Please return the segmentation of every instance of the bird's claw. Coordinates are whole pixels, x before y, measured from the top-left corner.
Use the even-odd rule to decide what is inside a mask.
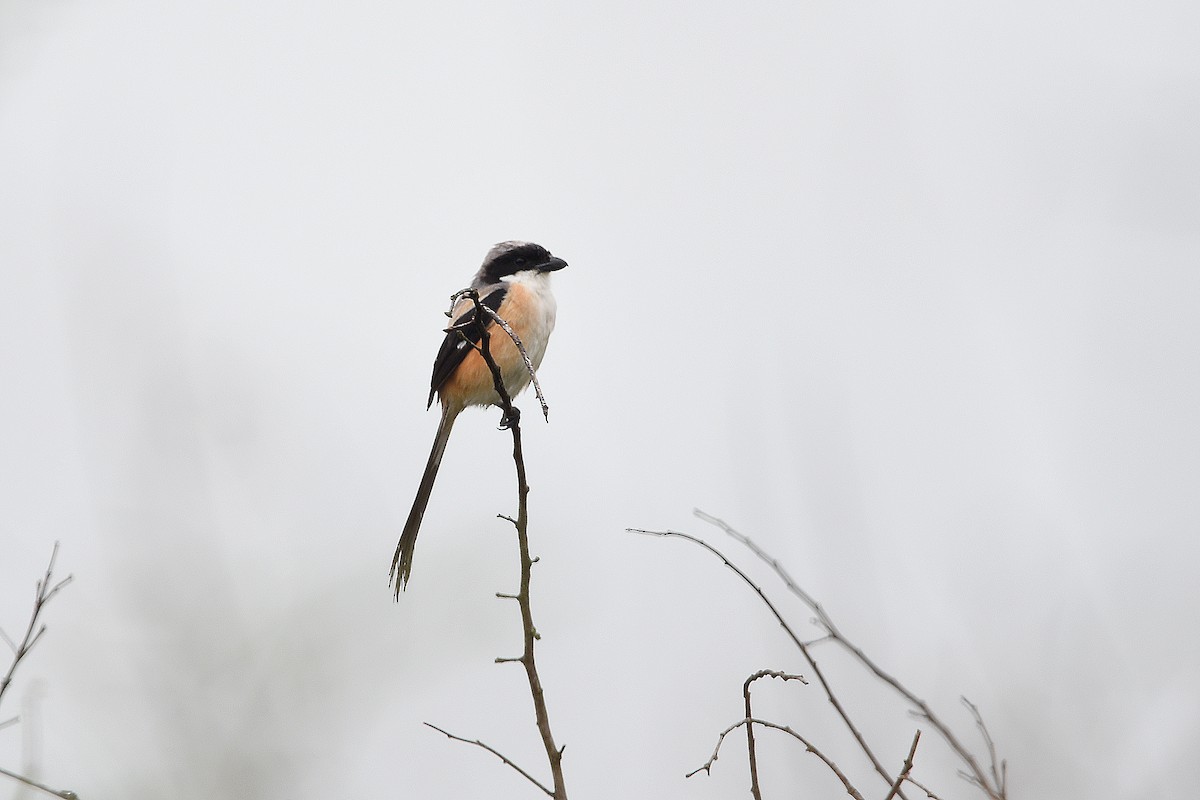
[[[502,430],[509,430],[515,425],[519,423],[520,417],[520,410],[514,406],[511,409],[511,413],[507,411],[503,412],[499,428]]]

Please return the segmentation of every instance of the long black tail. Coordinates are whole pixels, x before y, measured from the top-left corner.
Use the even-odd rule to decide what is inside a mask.
[[[437,433],[422,480],[396,549],[391,568],[390,577],[397,600],[401,590],[405,588],[410,576],[415,543],[440,465],[451,430],[458,412],[448,408],[444,408]]]

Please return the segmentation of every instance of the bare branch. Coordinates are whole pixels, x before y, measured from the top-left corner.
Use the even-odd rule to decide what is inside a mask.
[[[28,653],[40,639],[46,630],[46,625],[41,625],[33,636],[27,640],[27,644],[24,648],[24,652]]]
[[[716,526],[747,548],[772,568],[792,593],[802,600],[817,616],[816,623],[827,631],[827,638],[832,639],[849,652],[865,667],[879,679],[890,686],[917,709],[913,714],[918,718],[927,721],[949,745],[954,753],[968,768],[966,773],[972,782],[983,790],[991,800],[1006,800],[1006,787],[1001,779],[992,784],[975,757],[923,700],[879,666],[861,649],[844,636],[821,605],[798,585],[779,562],[762,549],[748,537],[734,529],[722,520],[697,509],[693,513],[700,519]]]
[[[53,575],[53,570],[59,546],[57,541],[53,547],[51,556],[44,576],[37,581],[33,608],[29,622],[21,642],[17,645],[5,634],[4,639],[14,651],[13,659],[5,675],[0,680],[0,701],[11,684],[17,667],[38,641],[45,631],[45,625],[39,625],[38,621],[43,609],[52,597],[73,579],[69,576],[49,589]]]
[[[766,563],[778,574],[790,591],[799,596],[823,621],[825,614],[818,602],[810,595],[802,589],[786,570],[782,563],[768,554],[749,538],[734,529],[722,520],[699,509],[694,509],[693,514],[700,519],[722,529],[729,536],[745,546]]]
[[[989,756],[991,774],[994,782],[994,786],[998,789],[1001,797],[1006,796],[1006,762],[998,760],[995,744],[977,706],[964,696],[960,699],[970,712],[985,743]]]
[[[925,793],[929,800],[943,800],[938,796],[922,784],[917,781],[910,776],[906,777],[906,782],[914,786]]]
[[[0,773],[31,787],[63,799],[64,800],[78,800],[78,796],[74,792],[67,790],[57,790],[16,773],[0,768]]]
[[[51,598],[67,585],[72,582],[73,576],[69,575],[58,583],[45,594],[43,602],[47,602]],[[49,578],[49,573],[47,573],[47,578]]]
[[[750,721],[753,717],[750,689],[752,683],[761,678],[766,677],[778,678],[784,681],[797,680],[806,685],[807,681],[803,676],[770,670],[761,670],[749,676],[744,683],[743,688],[745,719]],[[751,781],[751,792],[755,800],[761,800],[761,790],[759,786],[755,743],[752,723],[747,721],[745,725],[747,737],[747,748]]]
[[[34,605],[26,631],[20,643],[15,643],[5,634],[3,638],[13,650],[13,659],[4,677],[0,679],[0,699],[11,684],[18,664],[25,658],[40,639],[46,629],[45,625],[38,622],[42,611],[51,598],[71,581],[71,575],[51,587],[54,566],[59,546],[57,541],[53,547],[51,556],[44,576],[36,581]],[[4,775],[48,794],[67,800],[78,800],[73,792],[65,790],[57,790],[14,772],[0,768],[0,774]],[[8,727],[19,719],[15,717],[0,723],[0,728]]]
[[[726,736],[737,728],[751,723],[778,730],[788,734],[805,745],[806,751],[812,753],[822,760],[834,773],[842,783],[848,793],[857,800],[865,800],[862,796],[836,764],[805,738],[789,727],[759,718],[745,718],[731,725],[720,734],[712,756],[704,765],[685,776],[689,778],[703,771],[707,774],[711,774],[711,768],[718,758],[720,748]]]
[[[549,796],[554,798],[554,792],[548,788],[504,755],[485,743],[477,739],[471,740],[452,734],[430,723],[426,722],[423,724],[453,740],[478,746],[498,757],[502,762],[511,767]]]
[[[901,773],[898,776],[884,800],[891,800],[899,791],[901,785],[908,776],[913,767],[913,762],[920,737],[920,730],[918,729],[915,734],[907,757],[903,764]]]
[[[510,335],[525,360],[548,421],[548,409],[537,385],[531,362],[520,340],[505,321],[481,303],[477,292],[469,290],[459,294],[470,298],[474,304],[480,333],[479,350],[492,375],[503,413],[501,426],[509,429],[513,438],[513,456],[516,472],[518,496],[518,513],[516,519],[507,518],[516,528],[521,565],[520,584],[516,597],[522,622],[524,645],[522,656],[515,658],[496,658],[497,662],[518,661],[524,666],[531,693],[537,727],[543,743],[553,779],[554,788],[550,795],[557,800],[566,800],[567,796],[562,766],[563,748],[557,747],[551,730],[548,712],[535,658],[535,642],[541,638],[533,622],[530,598],[531,569],[537,559],[530,556],[528,537],[528,486],[523,455],[519,412],[513,405],[499,368],[490,351],[490,333],[482,321],[482,314],[486,312]]]
[[[792,641],[800,650],[825,693],[827,698],[877,772],[886,782],[889,788],[895,780],[876,756],[857,727],[852,721],[815,660],[812,656],[807,645],[799,638],[775,606],[767,597],[762,589],[723,554],[703,540],[689,534],[675,531],[652,531],[640,529],[626,529],[631,532],[660,537],[675,537],[684,539],[700,546],[717,557],[751,587],[769,609]],[[904,798],[902,791],[899,795]]]

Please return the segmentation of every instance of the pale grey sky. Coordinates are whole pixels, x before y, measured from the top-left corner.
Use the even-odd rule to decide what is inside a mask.
[[[50,630],[0,711],[26,720],[0,732],[0,767],[34,756],[38,775],[85,797],[533,797],[537,792],[488,755],[432,734],[422,721],[485,740],[544,774],[521,672],[491,659],[517,652],[517,616],[492,594],[515,586],[515,544],[496,514],[513,511],[508,441],[491,410],[461,417],[428,512],[408,593],[392,605],[385,574],[437,422],[423,407],[445,304],[499,239],[535,239],[572,264],[555,276],[560,321],[541,372],[552,423],[525,415],[543,678],[573,797],[725,798],[747,794],[739,740],[707,777],[684,780],[741,712],[740,683],[755,669],[805,670],[769,616],[732,574],[694,547],[624,534],[625,527],[672,527],[704,535],[748,566],[752,558],[689,515],[695,505],[726,519],[780,558],[859,643],[971,735],[958,695],[978,703],[1010,765],[1013,798],[1177,797],[1200,779],[1200,544],[1200,10],[1192,3],[1097,4],[591,3],[141,3],[0,2],[0,625],[11,634],[24,622],[33,581],[56,539],[75,582],[49,609]],[[882,797],[815,688],[764,686],[760,712],[817,738],[869,792]],[[829,652],[846,700],[898,767],[914,729],[903,708]],[[836,781],[791,742],[761,736],[768,794],[840,795]],[[944,798],[972,796],[930,731],[917,770]]]

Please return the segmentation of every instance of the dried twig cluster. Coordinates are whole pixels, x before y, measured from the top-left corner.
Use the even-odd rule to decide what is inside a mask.
[[[629,529],[634,532],[654,536],[682,538],[708,550],[739,576],[761,599],[799,650],[826,697],[874,770],[888,786],[887,800],[897,797],[907,800],[902,787],[907,783],[925,793],[928,798],[939,800],[938,796],[911,775],[921,731],[917,730],[899,773],[893,775],[868,743],[861,730],[854,722],[812,654],[811,648],[821,642],[835,642],[849,653],[875,677],[895,690],[912,706],[912,715],[938,732],[964,766],[960,775],[983,792],[989,800],[1007,800],[1007,763],[998,758],[993,741],[977,708],[963,697],[964,702],[982,736],[988,751],[989,768],[985,770],[974,753],[967,748],[944,721],[922,700],[895,678],[878,666],[863,650],[847,639],[820,604],[797,584],[780,563],[751,540],[719,519],[697,510],[697,517],[719,528],[767,564],[795,596],[816,615],[813,621],[824,633],[814,641],[802,640],[761,587],[720,551],[698,537],[682,532]],[[762,677],[804,680],[798,676],[764,670],[749,676],[743,686],[745,716],[720,734],[716,748],[708,762],[687,776],[710,772],[727,734],[742,726],[746,727],[751,789],[754,800],[761,800],[753,727],[757,725],[782,731],[804,744],[806,750],[821,759],[841,782],[847,793],[858,800],[864,800],[864,796],[841,769],[811,742],[789,727],[755,717],[751,709],[750,684]]]
[[[25,632],[19,643],[13,640],[0,628],[0,636],[12,651],[13,655],[9,668],[0,680],[0,701],[2,701],[5,693],[12,684],[14,675],[18,667],[45,633],[46,627],[40,620],[43,609],[54,596],[73,579],[70,575],[55,584],[53,572],[59,544],[56,541],[45,574],[37,580],[33,609]],[[73,792],[66,790],[55,790],[39,782],[6,769],[0,768],[0,774],[4,775],[48,794],[68,800],[76,800],[77,796]],[[20,721],[17,717],[0,721],[0,729]]]

